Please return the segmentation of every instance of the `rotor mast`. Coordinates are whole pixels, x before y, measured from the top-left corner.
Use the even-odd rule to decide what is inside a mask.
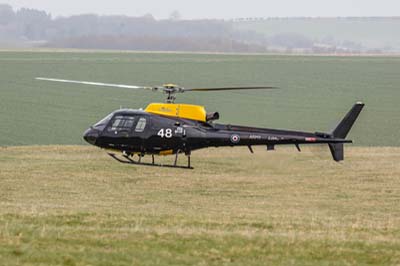
[[[167,103],[171,104],[175,102],[176,98],[175,94],[178,93],[182,93],[185,91],[184,88],[178,86],[174,84],[164,84],[161,88],[157,88],[157,90],[162,90],[167,96],[166,103]]]
[[[177,97],[173,95],[176,94],[170,91],[169,91],[165,93],[167,94],[167,96],[166,103],[167,103],[171,104],[175,102],[176,98]]]

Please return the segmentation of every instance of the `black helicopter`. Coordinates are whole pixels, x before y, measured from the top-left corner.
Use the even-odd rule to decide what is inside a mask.
[[[344,161],[344,144],[353,142],[345,139],[364,106],[362,102],[357,102],[335,129],[328,133],[315,132],[315,133],[297,131],[218,124],[213,122],[219,119],[219,113],[206,113],[204,106],[181,104],[175,104],[175,94],[193,91],[212,91],[262,89],[276,89],[272,87],[239,87],[217,88],[185,88],[172,84],[168,84],[157,87],[145,87],[117,84],[46,78],[35,78],[39,80],[90,85],[134,89],[148,89],[154,91],[161,91],[167,94],[167,103],[152,103],[144,110],[123,109],[115,111],[87,130],[84,134],[84,140],[91,144],[107,150],[121,152],[124,159],[117,157],[115,153],[108,153],[111,157],[122,163],[168,167],[188,168],[192,170],[190,158],[192,151],[209,147],[238,146],[247,146],[252,154],[253,152],[252,146],[259,145],[266,145],[268,151],[274,150],[276,145],[295,145],[300,152],[300,145],[307,144],[328,144],[334,161]],[[154,155],[175,155],[175,162],[171,165],[156,164]],[[178,156],[181,152],[187,156],[188,162],[186,166],[177,165]],[[151,155],[152,159],[151,163],[146,163],[141,160],[146,155]],[[138,155],[138,159],[134,160],[133,155]]]

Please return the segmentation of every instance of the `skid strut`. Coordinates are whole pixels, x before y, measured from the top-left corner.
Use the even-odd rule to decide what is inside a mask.
[[[137,161],[133,160],[129,154],[123,153],[122,157],[125,159],[123,159],[119,158],[116,154],[112,153],[108,153],[108,155],[117,161],[124,164],[141,165],[147,166],[162,167],[171,168],[190,169],[194,169],[191,166],[190,154],[186,154],[187,158],[188,158],[188,162],[187,166],[181,166],[177,164],[178,160],[178,155],[179,151],[178,151],[175,156],[174,164],[173,165],[163,164],[156,164],[155,161],[154,155],[152,155],[152,163],[142,162],[142,158],[145,156],[143,154],[139,155],[139,159]]]

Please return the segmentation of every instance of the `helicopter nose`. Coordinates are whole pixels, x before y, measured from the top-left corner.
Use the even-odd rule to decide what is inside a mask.
[[[84,134],[83,139],[90,144],[95,145],[97,140],[99,136],[99,134],[98,130],[92,129],[94,128],[89,128]]]

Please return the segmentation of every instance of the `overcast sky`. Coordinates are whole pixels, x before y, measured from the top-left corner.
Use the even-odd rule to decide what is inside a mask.
[[[172,11],[177,10],[181,13],[182,17],[187,19],[198,18],[226,18],[251,17],[260,17],[319,16],[400,16],[400,0],[280,0],[248,0],[244,1],[226,0],[144,0],[140,1],[130,0],[115,0],[111,1],[91,0],[67,0],[63,1],[51,0],[0,0],[0,2],[11,4],[15,8],[27,7],[45,10],[49,12],[54,16],[66,16],[85,13],[93,13],[107,15],[114,14],[135,16],[139,16],[149,13],[153,14],[156,18],[167,18]]]

